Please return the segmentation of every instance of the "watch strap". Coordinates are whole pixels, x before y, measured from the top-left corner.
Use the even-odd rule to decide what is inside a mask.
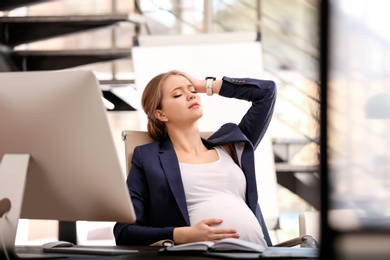
[[[212,94],[213,96],[213,86],[212,84],[214,80],[215,82],[216,78],[214,77],[207,77],[205,78],[206,80],[206,91],[207,95],[211,96]]]

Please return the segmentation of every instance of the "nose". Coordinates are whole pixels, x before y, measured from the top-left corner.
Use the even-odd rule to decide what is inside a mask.
[[[196,94],[190,91],[188,91],[187,98],[189,100],[195,99],[196,98]]]

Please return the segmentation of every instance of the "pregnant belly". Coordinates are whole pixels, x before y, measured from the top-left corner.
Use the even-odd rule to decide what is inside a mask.
[[[246,204],[245,202],[238,198],[233,196],[219,196],[217,197],[209,198],[205,201],[189,206],[189,213],[191,225],[194,225],[200,221],[209,218],[218,218],[223,219],[223,223],[214,226],[216,227],[232,228],[236,229],[241,239],[247,240],[252,242],[259,243],[266,245],[260,225],[256,217]]]

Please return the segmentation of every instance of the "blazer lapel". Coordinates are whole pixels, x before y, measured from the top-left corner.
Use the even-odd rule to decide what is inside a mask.
[[[253,149],[251,145],[246,145],[244,149],[244,151],[242,155],[242,170],[246,173],[247,183],[247,201],[249,206],[255,214],[258,201],[258,195],[256,181],[256,175],[254,166],[255,166],[254,160],[253,151],[250,151]]]
[[[161,164],[167,178],[170,188],[178,206],[182,214],[188,225],[190,225],[189,215],[188,212],[185,194],[180,172],[178,160],[173,148],[171,141],[169,139],[163,142],[159,152],[159,156]]]

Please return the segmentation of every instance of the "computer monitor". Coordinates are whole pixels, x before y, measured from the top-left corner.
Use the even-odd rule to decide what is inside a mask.
[[[68,71],[20,72],[0,73],[0,200],[9,200],[12,209],[1,218],[1,235],[8,249],[14,247],[18,218],[35,219],[49,219],[67,221],[107,221],[134,222],[136,218],[125,181],[126,176],[122,169],[115,146],[98,82],[92,71]]]

